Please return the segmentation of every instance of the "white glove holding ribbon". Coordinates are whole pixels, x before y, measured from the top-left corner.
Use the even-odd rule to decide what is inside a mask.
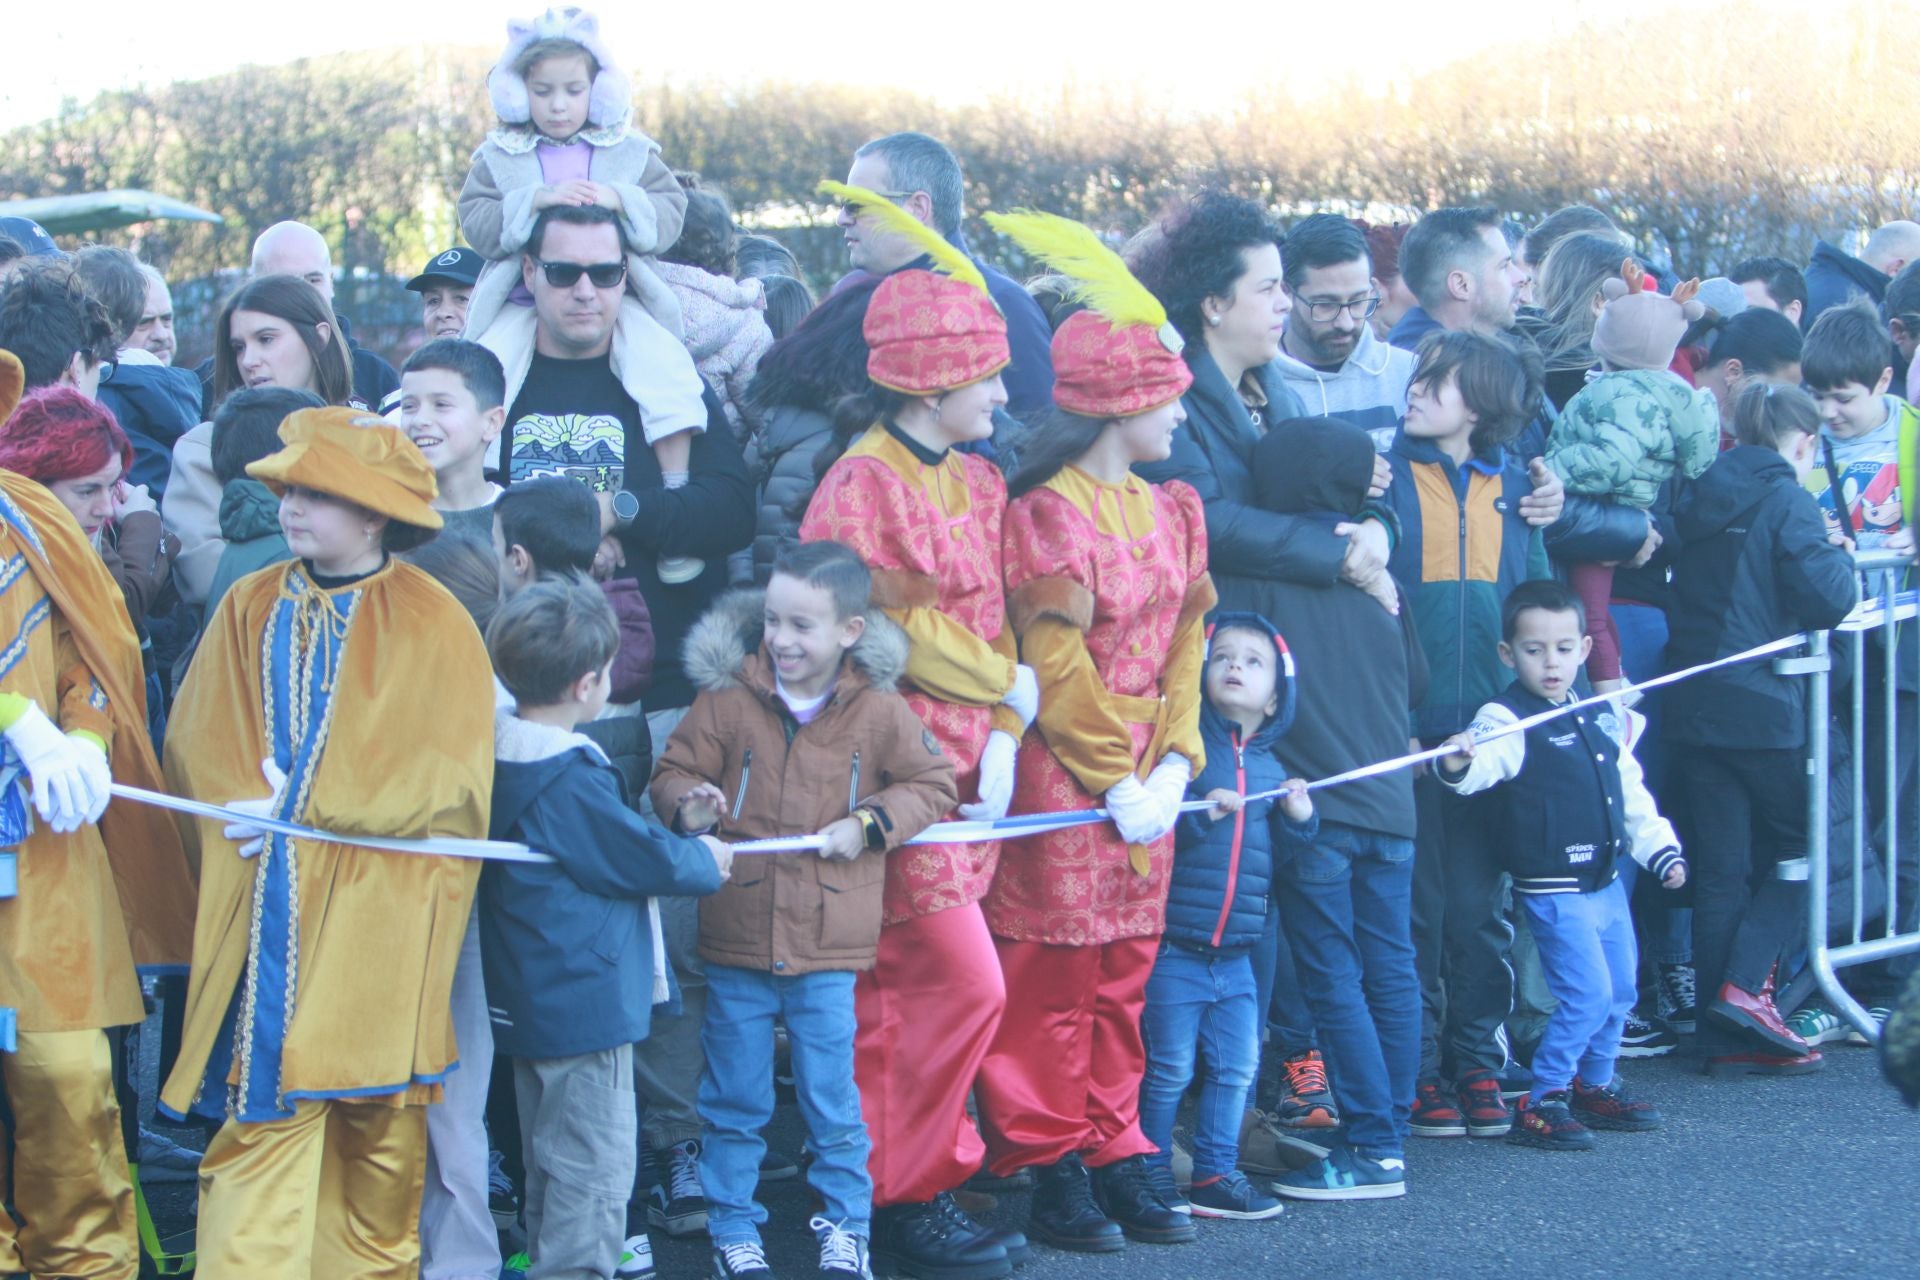
[[[964,818],[975,821],[997,821],[1007,816],[1013,794],[1017,743],[1011,735],[1003,731],[997,730],[990,733],[980,760],[979,798],[976,803],[959,806],[958,811]]]
[[[1001,701],[1021,718],[1023,732],[1031,726],[1037,715],[1039,707],[1039,693],[1036,674],[1030,666],[1017,663],[1013,687]]]
[[[1169,831],[1177,824],[1191,778],[1191,762],[1185,757],[1176,753],[1168,753],[1150,772],[1143,785],[1161,806]]]
[[[62,732],[36,704],[30,704],[4,735],[31,777],[33,801],[38,814],[56,832],[66,834],[100,818],[110,798],[111,773],[104,755],[96,745]]]
[[[1121,837],[1129,844],[1149,844],[1165,835],[1172,828],[1162,806],[1149,789],[1129,773],[1106,792],[1104,806]]]
[[[273,817],[279,809],[288,779],[273,757],[262,760],[262,774],[272,792],[268,797],[231,800],[224,807],[244,813],[261,817]],[[238,853],[243,858],[251,858],[263,851],[265,838],[268,833],[265,828],[241,821],[225,826],[223,833],[226,838],[239,843]]]

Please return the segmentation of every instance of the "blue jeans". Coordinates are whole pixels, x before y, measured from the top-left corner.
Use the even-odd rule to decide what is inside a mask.
[[[1283,863],[1274,882],[1312,1016],[1330,1067],[1331,1083],[1351,1149],[1374,1159],[1402,1156],[1420,1061],[1422,1006],[1411,929],[1414,846],[1411,840],[1322,820],[1315,844]]]
[[[1142,1024],[1147,1060],[1141,1086],[1140,1121],[1143,1133],[1159,1149],[1146,1160],[1163,1165],[1169,1163],[1176,1110],[1195,1073],[1196,1049],[1207,1067],[1196,1114],[1194,1137],[1194,1178],[1202,1180],[1230,1173],[1237,1165],[1239,1131],[1259,1057],[1259,1018],[1254,969],[1249,955],[1210,955],[1163,941],[1148,982]]]
[[[1279,1057],[1290,1058],[1315,1047],[1313,1021],[1302,990],[1291,947],[1286,936],[1277,900],[1270,899],[1262,937],[1251,957],[1257,986],[1258,1005],[1272,1043]]]
[[[707,966],[708,998],[700,1034],[707,1065],[699,1084],[698,1109],[704,1127],[699,1177],[709,1205],[709,1235],[716,1246],[757,1240],[768,1212],[753,1199],[766,1146],[762,1132],[774,1113],[774,1021],[778,1015],[788,1028],[796,1091],[814,1161],[807,1177],[824,1202],[826,1216],[858,1236],[868,1236],[873,1191],[867,1167],[871,1148],[862,1119],[854,1074],[854,972],[835,971],[786,976],[728,966]]]
[[[1548,987],[1558,1002],[1533,1060],[1534,1099],[1569,1088],[1576,1075],[1588,1085],[1603,1086],[1612,1081],[1622,1028],[1635,1003],[1638,956],[1625,886],[1617,879],[1598,892],[1517,896],[1538,948]]]
[[[1620,638],[1622,671],[1630,680],[1642,681],[1666,673],[1665,653],[1669,637],[1669,623],[1663,611],[1651,605],[1617,602],[1610,609]],[[1643,927],[1654,962],[1662,964],[1691,964],[1692,909],[1659,902],[1649,911],[1643,900]],[[1662,700],[1663,690],[1654,690],[1644,696],[1636,709],[1646,717],[1646,725],[1633,751],[1655,800],[1662,800],[1666,782]],[[1621,859],[1619,870],[1631,902],[1640,867],[1630,859]]]

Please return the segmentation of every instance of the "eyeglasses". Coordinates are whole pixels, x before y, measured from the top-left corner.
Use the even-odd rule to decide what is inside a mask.
[[[584,273],[596,288],[606,289],[618,286],[625,279],[627,267],[624,262],[585,264],[566,262],[550,262],[542,260],[538,262],[549,285],[563,289],[574,287]]]
[[[873,192],[897,204],[918,193],[910,191],[887,191],[882,190]],[[834,206],[839,210],[850,212],[857,216],[859,212],[859,205],[843,201]]]
[[[1379,295],[1373,294],[1362,298],[1344,301],[1328,299],[1296,299],[1296,305],[1304,309],[1314,323],[1328,323],[1334,321],[1342,311],[1348,312],[1357,320],[1368,320],[1378,309],[1382,300]]]

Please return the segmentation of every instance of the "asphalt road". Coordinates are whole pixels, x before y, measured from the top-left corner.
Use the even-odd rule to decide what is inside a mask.
[[[1920,1118],[1903,1107],[1878,1072],[1877,1054],[1864,1048],[1829,1045],[1827,1070],[1818,1076],[1768,1081],[1708,1081],[1686,1047],[1669,1058],[1625,1065],[1632,1088],[1664,1109],[1667,1127],[1649,1134],[1601,1134],[1598,1151],[1582,1154],[1544,1153],[1493,1140],[1412,1140],[1406,1197],[1400,1200],[1341,1204],[1290,1204],[1281,1218],[1259,1223],[1201,1222],[1199,1242],[1181,1247],[1132,1246],[1122,1255],[1093,1258],[1038,1248],[1020,1280],[1311,1275],[1366,1277],[1588,1277],[1655,1274],[1690,1277],[1913,1276],[1920,1271]],[[781,1277],[814,1274],[804,1186],[788,1181],[767,1187],[769,1251]],[[690,1280],[710,1274],[704,1235],[677,1241],[655,1236],[661,1280]],[[152,1187],[151,1201],[162,1233],[189,1225],[192,1187]],[[800,1119],[789,1104],[777,1114],[771,1141],[790,1156],[800,1150]],[[1025,1218],[1025,1197],[1008,1195],[992,1218],[1015,1226]]]

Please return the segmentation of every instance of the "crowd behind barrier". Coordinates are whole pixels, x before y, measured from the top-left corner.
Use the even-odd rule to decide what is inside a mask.
[[[873,138],[814,193],[834,202],[848,273],[818,300],[778,239],[741,234],[724,197],[659,154],[591,14],[565,8],[516,24],[485,88],[496,118],[458,195],[463,235],[409,281],[428,340],[397,370],[353,337],[326,237],[297,220],[269,227],[215,317],[213,356],[179,368],[168,283],[130,253],[0,218],[0,759],[1,1261],[37,1274],[250,1276],[653,1276],[652,1235],[707,1235],[716,1277],[770,1277],[758,1183],[806,1175],[821,1276],[1008,1277],[1040,1246],[1092,1254],[1195,1241],[1198,1221],[1274,1219],[1286,1203],[1396,1198],[1418,1187],[1421,1139],[1478,1138],[1571,1152],[1664,1124],[1615,1064],[1684,1052],[1716,1080],[1817,1074],[1828,1045],[1879,1042],[1903,1092],[1920,942],[1920,649],[1912,584],[1920,223],[1885,223],[1852,255],[1822,240],[1806,266],[1755,258],[1705,282],[1657,279],[1607,212],[1582,204],[1523,228],[1492,208],[1435,208],[1406,228],[1272,212],[1221,190],[1189,193],[1123,244],[1043,210],[995,210],[986,221],[1039,274],[1022,284],[964,246],[961,162],[922,133]],[[160,1239],[143,1183],[199,1178],[196,1239]],[[161,1020],[160,1123],[138,1124],[139,1026]],[[797,1163],[765,1145],[777,1079],[796,1094],[808,1138]],[[1018,1227],[995,1211],[1008,1186],[1034,1193]]]

